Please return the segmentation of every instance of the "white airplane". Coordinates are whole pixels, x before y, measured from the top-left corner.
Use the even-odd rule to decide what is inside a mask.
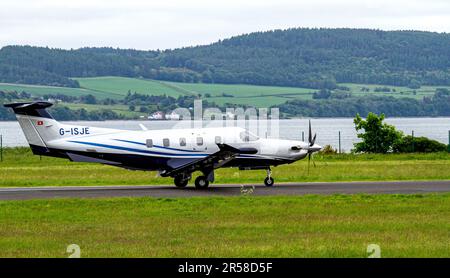
[[[272,186],[274,182],[270,167],[294,162],[307,157],[311,160],[311,154],[321,150],[321,146],[315,144],[316,134],[312,138],[311,127],[309,122],[309,142],[276,139],[260,138],[244,129],[236,127],[157,130],[142,130],[134,131],[61,124],[52,118],[46,110],[53,103],[45,102],[9,103],[3,106],[12,108],[32,150],[33,154],[56,157],[65,158],[75,162],[93,162],[135,170],[158,171],[162,177],[173,177],[176,187],[186,187],[194,172],[199,170],[202,174],[195,179],[195,188],[207,188],[210,182],[214,182],[214,170],[221,167],[237,167],[241,170],[267,169],[267,176],[264,181],[266,186]]]

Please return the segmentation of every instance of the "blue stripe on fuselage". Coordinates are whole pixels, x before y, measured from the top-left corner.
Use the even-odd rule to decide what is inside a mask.
[[[90,142],[74,141],[67,141],[70,142],[80,144],[88,145],[107,148],[134,152],[162,155],[167,156],[179,156],[200,157],[205,157],[209,155],[207,154],[176,154],[172,153],[158,152],[146,150],[137,149],[133,148],[118,146],[103,144]]]

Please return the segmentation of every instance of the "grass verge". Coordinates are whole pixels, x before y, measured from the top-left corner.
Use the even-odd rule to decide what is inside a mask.
[[[0,257],[67,257],[66,248],[69,244],[79,244],[82,257],[367,257],[366,249],[368,244],[378,244],[381,248],[381,257],[450,257],[450,243],[450,194],[429,194],[425,195],[344,195],[322,196],[312,195],[293,197],[230,197],[162,199],[150,198],[76,199],[18,201],[0,201]]]
[[[436,153],[434,154],[357,155],[348,154],[342,155],[315,155],[316,167],[311,166],[309,173],[306,160],[273,168],[273,175],[277,182],[308,182],[331,181],[368,181],[391,180],[445,180],[450,179],[450,153]],[[90,185],[137,185],[160,184],[172,184],[172,179],[158,177],[156,172],[132,171],[105,165],[85,163],[74,163],[67,160],[58,158],[33,156],[28,148],[6,148],[4,152],[4,161],[0,163],[0,187],[25,186],[67,186]],[[229,168],[216,170],[216,183],[261,183],[265,176],[265,171],[241,171]]]

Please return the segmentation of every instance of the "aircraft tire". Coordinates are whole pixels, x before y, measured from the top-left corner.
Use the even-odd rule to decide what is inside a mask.
[[[182,188],[186,187],[188,183],[188,179],[187,179],[180,175],[181,176],[176,176],[174,179],[174,183],[176,187]]]
[[[209,182],[205,176],[200,176],[196,178],[195,183],[195,187],[199,189],[204,189],[208,187],[209,186]]]
[[[265,186],[270,187],[274,185],[274,179],[271,177],[266,177],[264,181]]]

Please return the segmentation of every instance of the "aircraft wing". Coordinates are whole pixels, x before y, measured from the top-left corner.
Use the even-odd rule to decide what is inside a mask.
[[[253,154],[257,153],[257,149],[253,148],[236,148],[226,144],[217,144],[220,150],[203,158],[197,159],[191,159],[181,162],[178,158],[171,164],[169,160],[169,165],[177,166],[169,170],[162,172],[161,176],[165,177],[170,176],[174,176],[179,173],[186,172],[193,172],[202,169],[213,169],[220,168],[228,162],[232,160],[240,154]]]

